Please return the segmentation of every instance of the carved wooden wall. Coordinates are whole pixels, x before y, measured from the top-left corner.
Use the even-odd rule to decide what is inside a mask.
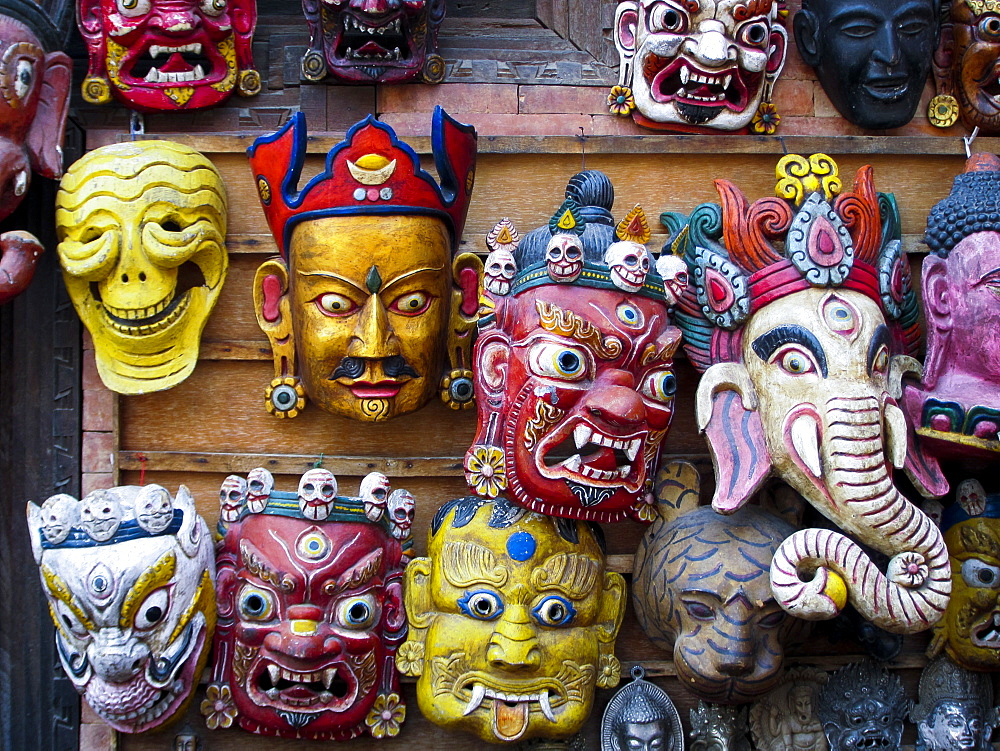
[[[157,482],[171,488],[188,484],[211,527],[218,517],[218,488],[225,475],[264,465],[276,475],[280,487],[294,488],[298,475],[318,461],[337,475],[344,492],[355,492],[362,475],[379,469],[417,498],[416,549],[424,552],[429,518],[442,502],[466,493],[460,461],[474,434],[475,414],[454,412],[439,403],[384,425],[363,424],[331,416],[310,405],[297,419],[278,421],[264,411],[262,391],[272,376],[269,347],[255,320],[250,291],[254,270],[275,251],[250,176],[244,151],[256,136],[273,131],[298,109],[307,114],[310,136],[308,171],[318,172],[325,153],[353,122],[373,112],[426,155],[431,111],[439,103],[458,119],[475,124],[481,136],[477,185],[462,245],[485,255],[484,236],[500,216],[509,216],[522,231],[544,224],[561,199],[566,179],[583,166],[605,170],[615,182],[618,215],[640,202],[652,217],[667,209],[688,211],[702,201],[717,200],[712,178],[732,178],[752,199],[773,193],[775,164],[782,153],[826,152],[838,159],[842,175],[850,177],[861,164],[873,163],[877,188],[896,193],[903,217],[904,244],[918,272],[924,219],[933,204],[946,195],[965,158],[959,128],[934,132],[923,117],[892,134],[864,134],[838,117],[793,48],[774,97],[784,118],[778,137],[654,135],[606,112],[606,88],[616,80],[616,60],[609,33],[615,3],[608,0],[451,0],[441,39],[449,74],[440,86],[350,87],[302,84],[297,71],[308,34],[293,4],[263,0],[254,53],[266,87],[257,99],[231,101],[217,111],[146,116],[145,135],[179,140],[205,152],[224,174],[230,201],[230,275],[203,337],[200,365],[189,379],[173,390],[139,397],[116,397],[101,386],[88,349],[83,373],[83,492],[113,483]],[[703,470],[707,493],[712,485],[706,445],[695,429],[693,397],[698,375],[682,360],[678,370],[678,410],[664,452],[693,459]],[[685,721],[693,700],[677,683],[670,658],[651,645],[628,612],[617,650],[625,668],[638,661],[671,694]],[[411,681],[403,686],[409,713],[402,735],[394,741],[352,740],[351,748],[465,748],[471,737],[446,733],[421,718]],[[257,738],[237,730],[209,732],[197,714],[197,701],[186,717],[210,751],[330,748],[327,744]],[[87,130],[87,148],[129,138],[126,111],[77,106],[77,117]],[[833,669],[856,658],[856,648],[831,643],[821,633],[787,662]],[[613,567],[627,574],[643,528],[627,522],[606,528]],[[927,637],[909,637],[896,663],[913,697]],[[115,749],[112,733],[85,707],[80,749]],[[132,751],[168,749],[178,726],[143,737],[120,737],[116,748]],[[599,709],[589,724],[587,748],[595,748]],[[1000,151],[1000,139],[979,139],[976,149]],[[612,693],[601,691],[597,705],[602,708]]]

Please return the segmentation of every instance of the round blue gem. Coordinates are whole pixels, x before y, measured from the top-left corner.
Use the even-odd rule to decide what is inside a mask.
[[[521,562],[529,560],[534,554],[536,550],[536,542],[531,534],[524,532],[516,532],[509,537],[507,543],[507,550],[508,554],[513,560]]]

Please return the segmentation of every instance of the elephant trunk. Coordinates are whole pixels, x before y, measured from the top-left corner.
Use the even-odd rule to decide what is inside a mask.
[[[867,619],[889,632],[912,633],[927,629],[942,617],[951,592],[951,575],[947,549],[939,529],[894,487],[885,457],[881,407],[877,398],[832,398],[827,404],[823,441],[822,474],[830,507],[824,511],[846,530],[892,558],[884,575],[858,545],[839,532],[817,529],[800,530],[784,541],[772,560],[771,575],[773,594],[786,611],[811,621],[832,618],[842,609],[848,596],[857,610]],[[813,574],[808,582],[799,576]],[[885,409],[898,409],[890,404]]]
[[[4,304],[24,290],[33,278],[38,258],[44,250],[38,240],[28,232],[20,231],[10,231],[0,235],[0,249],[2,253],[0,260],[0,304]]]

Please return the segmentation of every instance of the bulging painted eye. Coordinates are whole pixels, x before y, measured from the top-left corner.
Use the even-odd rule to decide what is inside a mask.
[[[668,3],[658,3],[649,11],[648,22],[649,30],[654,33],[658,32],[681,33],[687,29],[687,15],[679,9]]]
[[[201,0],[200,6],[203,12],[211,16],[217,16],[221,14],[226,10],[227,4],[227,0]]]
[[[671,401],[677,389],[676,379],[673,373],[668,370],[660,370],[647,374],[643,380],[641,389],[643,394],[651,399],[662,402],[667,402]]]
[[[375,623],[379,614],[378,604],[373,594],[351,597],[344,600],[337,605],[336,620],[339,625],[347,629],[356,630],[363,630],[370,629]]]
[[[760,47],[764,46],[767,42],[769,38],[769,27],[767,22],[763,20],[759,20],[754,22],[746,24],[738,30],[738,38],[739,42],[747,46]]]
[[[779,351],[772,359],[783,371],[792,375],[805,375],[816,371],[815,365],[811,357],[803,351],[794,347],[790,347]]]
[[[644,318],[642,312],[635,306],[629,303],[622,303],[616,308],[616,313],[619,320],[627,326],[631,328],[640,328],[644,323]]]
[[[274,614],[275,607],[273,594],[249,584],[244,586],[239,596],[239,610],[242,617],[247,620],[262,621],[269,620]]]
[[[762,617],[758,622],[758,627],[769,629],[774,628],[782,623],[785,619],[785,615],[784,611],[778,610]]]
[[[31,91],[35,73],[35,61],[27,58],[21,58],[16,61],[14,73],[13,86],[16,97],[23,102],[26,100]]]
[[[477,590],[466,594],[458,600],[459,608],[468,616],[481,620],[492,620],[498,617],[503,611],[503,603],[499,595],[494,592],[486,590]]]
[[[355,302],[348,297],[336,293],[328,292],[317,297],[315,301],[320,310],[326,315],[334,317],[339,317],[349,315],[355,311],[358,307]]]
[[[714,620],[715,616],[715,611],[709,606],[699,602],[689,601],[684,603],[687,612],[694,618],[698,620]]]
[[[548,342],[536,345],[530,350],[529,361],[533,372],[541,376],[566,380],[580,380],[586,375],[587,367],[586,355],[581,349]]]
[[[417,315],[426,311],[432,298],[425,292],[418,291],[402,295],[391,303],[390,310],[405,315]]]
[[[169,590],[165,587],[161,587],[146,597],[136,613],[134,620],[135,629],[146,630],[154,627],[162,621],[166,615],[169,607]]]
[[[562,597],[553,595],[545,598],[533,609],[532,613],[540,624],[553,627],[568,625],[576,617],[576,611],[568,601]]]
[[[84,638],[90,635],[88,630],[66,604],[58,599],[55,603],[55,610],[63,626],[79,638]]]
[[[889,355],[888,348],[882,346],[875,356],[872,363],[873,370],[880,373],[886,372],[889,362]]]
[[[1000,39],[1000,16],[992,15],[987,15],[980,20],[978,26],[981,36],[987,39],[992,40]]]
[[[993,566],[975,558],[971,558],[963,561],[961,571],[963,579],[967,586],[979,588],[1000,589],[1000,567]]]
[[[151,8],[151,0],[117,0],[117,8],[121,15],[132,18],[142,16],[150,12]]]

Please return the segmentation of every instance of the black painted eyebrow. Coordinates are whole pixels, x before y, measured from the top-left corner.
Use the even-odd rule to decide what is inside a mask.
[[[870,376],[872,374],[874,361],[880,348],[884,345],[891,350],[891,337],[889,329],[887,325],[881,324],[875,330],[868,348],[867,359],[867,371]]]
[[[755,353],[764,361],[768,361],[777,349],[786,344],[795,343],[809,350],[816,359],[823,377],[826,378],[828,374],[827,362],[824,349],[815,336],[806,328],[796,325],[782,325],[774,328],[756,338],[751,345]]]

